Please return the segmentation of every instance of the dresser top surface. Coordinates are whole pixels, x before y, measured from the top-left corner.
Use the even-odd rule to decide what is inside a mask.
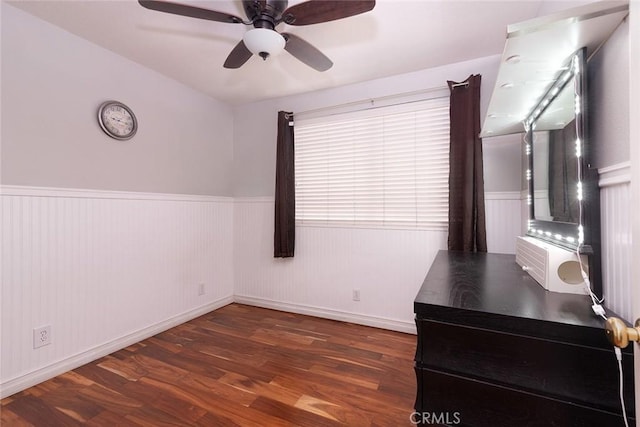
[[[415,300],[414,308],[416,313],[427,314],[435,312],[450,313],[455,316],[455,312],[466,311],[506,316],[513,320],[531,320],[557,323],[575,326],[602,329],[605,321],[593,314],[589,297],[585,295],[566,294],[546,291],[515,263],[515,255],[458,252],[454,251],[439,251]]]

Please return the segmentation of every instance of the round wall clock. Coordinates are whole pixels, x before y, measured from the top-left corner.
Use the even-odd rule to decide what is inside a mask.
[[[98,121],[103,131],[109,136],[118,140],[127,140],[131,138],[135,135],[138,126],[136,117],[131,109],[122,103],[117,101],[106,101],[100,105],[98,112]]]

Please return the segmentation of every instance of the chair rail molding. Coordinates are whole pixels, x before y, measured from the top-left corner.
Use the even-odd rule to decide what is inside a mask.
[[[600,188],[629,183],[631,182],[631,163],[628,161],[598,169],[599,175],[599,184]]]

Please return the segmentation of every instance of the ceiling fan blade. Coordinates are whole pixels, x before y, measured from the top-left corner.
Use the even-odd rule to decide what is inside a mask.
[[[360,14],[372,10],[375,5],[375,0],[310,0],[293,6],[284,11],[282,21],[290,25],[308,25],[340,19]]]
[[[290,33],[282,33],[281,35],[285,38],[286,42],[285,46],[285,50],[302,62],[318,71],[325,71],[331,68],[333,64],[332,61],[316,48],[312,45],[304,40]]]
[[[163,12],[189,17],[198,18],[213,21],[229,23],[243,23],[242,19],[236,16],[227,13],[210,10],[188,5],[169,2],[165,1],[147,0],[139,0],[140,5],[148,9]]]
[[[224,68],[235,69],[239,68],[248,61],[252,54],[248,49],[242,40],[234,47],[234,48],[228,56],[224,64]]]

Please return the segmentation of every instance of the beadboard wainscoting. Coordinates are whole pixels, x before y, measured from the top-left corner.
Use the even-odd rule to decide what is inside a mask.
[[[2,247],[1,330],[2,336],[0,394],[6,396],[222,306],[233,301],[233,198],[219,197],[2,186]],[[51,325],[51,344],[34,349],[33,328]]]
[[[235,300],[239,302],[406,332],[415,333],[413,301],[437,252],[447,247],[447,231],[392,229],[344,228],[301,226],[296,228],[296,255],[292,259],[273,259],[273,215],[274,203],[272,198],[236,198],[235,223]],[[520,192],[489,195],[486,200],[487,210],[488,245],[491,250],[514,254],[516,236],[520,234]],[[353,301],[353,291],[359,291],[360,301]]]
[[[632,309],[631,251],[631,214],[632,210],[629,205],[631,196],[630,189],[630,162],[620,164],[600,169],[601,227],[603,278],[603,292],[606,306],[631,323],[634,319]]]

